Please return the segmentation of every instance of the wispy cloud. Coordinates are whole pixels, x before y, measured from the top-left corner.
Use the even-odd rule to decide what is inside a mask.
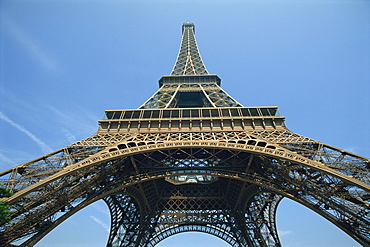
[[[75,136],[69,131],[67,129],[63,128],[62,131],[66,137],[69,143],[75,143],[77,141]]]
[[[83,109],[76,109],[72,112],[61,110],[49,105],[48,107],[54,114],[57,121],[63,126],[65,130],[62,130],[66,136],[69,141],[72,140],[75,142],[76,138],[71,132],[66,129],[67,127],[72,130],[74,134],[78,136],[81,135],[85,137],[88,134],[92,134],[97,130],[96,122],[96,118],[92,122],[90,115],[88,115],[87,111]],[[67,135],[69,131],[70,135]]]
[[[7,30],[10,35],[36,60],[42,65],[49,70],[58,71],[59,67],[55,59],[54,59],[43,49],[37,43],[34,39],[32,39],[30,35],[26,33],[23,29],[8,16],[4,14],[2,24],[4,30]]]
[[[5,170],[9,168],[14,166],[19,165],[34,158],[34,154],[27,152],[29,151],[21,150],[16,149],[18,150],[12,149],[11,147],[9,148],[0,148],[0,170]]]
[[[359,149],[353,146],[348,146],[350,147],[343,148],[347,151],[353,153],[357,153],[357,149]]]
[[[281,230],[278,230],[278,232],[279,236],[283,236],[288,235],[293,233],[293,232],[289,230],[285,231]]]
[[[25,134],[39,146],[44,153],[49,153],[53,151],[50,147],[41,140],[38,138],[33,134],[22,126],[16,123],[10,119],[1,112],[0,113],[0,119],[8,123],[17,129]]]
[[[12,164],[13,165],[17,165],[17,163],[12,160],[8,158],[4,155],[0,153],[0,161],[1,161]]]
[[[93,204],[92,204],[94,208],[98,210],[100,212],[107,215],[111,215],[110,214],[106,206],[104,207],[100,204],[95,203]]]
[[[110,228],[108,224],[104,223],[103,221],[96,217],[92,215],[89,216],[89,217],[104,228],[107,232],[110,232]]]

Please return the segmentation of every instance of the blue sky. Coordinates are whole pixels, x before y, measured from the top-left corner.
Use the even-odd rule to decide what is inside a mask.
[[[198,46],[208,71],[221,77],[223,89],[245,106],[279,106],[280,113],[286,117],[287,127],[294,132],[370,158],[369,129],[370,109],[370,2],[365,0],[275,1],[183,1],[71,0],[48,1],[44,0],[5,0],[0,2],[0,169],[4,170],[93,135],[97,129],[97,121],[103,117],[104,110],[137,108],[158,89],[158,78],[169,74],[175,61],[181,40],[181,24],[189,21],[195,23]],[[317,215],[290,201],[284,200],[279,207],[277,220],[283,246],[358,246],[353,240]],[[72,217],[39,242],[38,246],[104,246],[108,233],[109,215],[103,202],[97,202]],[[157,246],[228,246],[221,241],[209,235],[191,233],[178,235],[162,242]]]

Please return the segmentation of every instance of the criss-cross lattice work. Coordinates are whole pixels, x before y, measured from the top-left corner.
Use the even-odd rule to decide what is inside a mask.
[[[311,209],[333,223],[364,246],[370,245],[370,159],[353,154],[289,131],[284,124],[284,118],[278,114],[277,107],[244,107],[221,89],[218,76],[208,74],[199,55],[194,36],[194,24],[185,23],[183,27],[183,37],[180,52],[172,75],[162,77],[159,82],[161,88],[137,110],[106,110],[105,118],[99,121],[99,129],[95,135],[43,156],[0,173],[0,185],[16,192],[12,197],[0,199],[8,204],[13,212],[11,222],[1,225],[0,246],[9,246],[16,241],[25,239],[21,246],[32,246],[70,216],[94,202],[103,199],[107,204],[111,214],[111,228],[107,246],[154,246],[164,239],[180,232],[193,231],[205,232],[221,238],[232,246],[281,246],[275,220],[276,209],[282,198],[289,198]]]
[[[195,37],[195,27],[193,23],[184,23],[182,29],[182,40],[179,53],[174,67],[170,75],[199,75],[208,74],[208,73],[199,53]]]
[[[239,103],[229,95],[220,87],[215,83],[207,83],[197,84],[193,83],[191,84],[166,84],[161,87],[150,99],[143,104],[140,108],[179,108],[184,102],[185,97],[190,95],[188,106],[193,106],[190,104],[197,104],[196,107],[238,107],[243,106]]]

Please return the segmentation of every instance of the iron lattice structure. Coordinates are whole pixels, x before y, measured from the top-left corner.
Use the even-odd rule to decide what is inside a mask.
[[[27,238],[20,246],[32,246],[67,218],[95,201],[102,199],[107,203],[111,214],[111,229],[107,246],[153,246],[165,238],[181,232],[196,231],[212,234],[226,241],[232,246],[281,246],[275,223],[276,210],[281,198],[289,198],[311,209],[327,219],[363,245],[370,245],[370,212],[369,204],[370,196],[369,159],[348,152],[291,132],[285,126],[284,117],[279,115],[276,107],[244,107],[220,88],[220,77],[208,74],[199,54],[192,23],[184,23],[182,29],[183,33],[181,45],[177,60],[170,76],[163,76],[159,81],[160,89],[139,108],[131,110],[108,110],[99,122],[99,129],[93,136],[31,161],[1,172],[1,186],[9,188],[15,193],[12,197],[0,199],[9,204],[14,212],[11,221],[1,226],[2,245],[9,246],[16,240]]]

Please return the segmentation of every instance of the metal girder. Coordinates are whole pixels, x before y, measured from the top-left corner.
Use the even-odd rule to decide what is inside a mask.
[[[202,168],[207,164],[218,164],[227,162],[238,155],[227,157],[220,155],[227,150],[234,149],[255,154],[254,163],[258,156],[271,157],[262,163],[264,168],[273,167],[272,163],[280,164],[279,159],[287,161],[270,176],[277,179],[277,170],[285,171],[277,181],[286,181],[291,184],[284,190],[285,196],[295,200],[315,210],[319,207],[318,212],[346,231],[352,227],[356,228],[359,234],[367,235],[367,222],[369,191],[362,186],[354,186],[368,183],[368,159],[341,151],[317,142],[294,135],[289,144],[287,134],[283,132],[284,139],[280,139],[281,144],[271,143],[244,132],[221,132],[217,133],[164,133],[125,135],[127,139],[117,142],[120,138],[114,135],[102,135],[82,141],[76,144],[80,145],[85,142],[91,145],[94,140],[100,144],[109,143],[107,148],[86,148],[86,155],[81,148],[68,148],[69,152],[63,155],[59,152],[37,159],[33,162],[13,168],[18,171],[20,167],[24,167],[25,172],[16,174],[21,178],[10,177],[5,183],[18,192],[9,200],[17,212],[12,221],[8,226],[18,238],[38,233],[40,228],[50,227],[57,218],[52,214],[38,222],[34,221],[32,225],[25,225],[21,220],[39,218],[38,214],[47,212],[54,209],[68,211],[68,208],[83,198],[67,198],[60,196],[67,193],[70,195],[84,193],[102,181],[91,182],[90,179],[101,177],[102,168],[116,161],[127,162],[122,156],[138,153],[139,156],[131,156],[129,164],[135,164],[134,172],[128,179],[128,184],[138,183],[142,180],[160,178],[160,173],[150,175],[145,173],[138,174],[137,166],[147,169],[153,174],[153,167],[161,168],[162,162],[175,164],[181,167],[192,168],[181,172],[177,171],[177,175],[202,174],[240,179],[239,173],[246,170],[245,166],[253,167],[250,163],[250,155],[241,161],[244,167],[237,171],[215,171]],[[196,162],[196,155],[187,151],[200,146],[207,148],[217,148],[213,153],[204,149],[202,155],[208,155],[206,161],[202,159]],[[305,191],[321,191],[316,188],[309,187],[315,185],[323,185],[322,194],[298,198],[299,194]],[[70,163],[62,169],[53,163],[60,164],[72,157],[88,157],[77,163]],[[34,175],[44,167],[50,168],[49,174],[59,174],[53,179],[45,178],[44,174]],[[35,187],[22,197],[18,195],[26,191],[27,187]],[[177,149],[169,153],[160,149],[175,148],[178,144]],[[93,155],[87,156],[98,149],[103,150]],[[306,141],[301,144],[295,143],[296,139]],[[254,169],[248,168],[248,174],[252,173]],[[254,183],[261,183],[269,185],[262,180]],[[162,176],[168,176],[168,170],[164,175],[162,170]],[[54,197],[58,197],[58,201],[52,201]],[[43,186],[34,186],[43,182]],[[298,162],[303,164],[297,165],[291,165]],[[203,169],[195,170],[199,166]],[[60,159],[55,158],[56,153]],[[275,134],[273,140],[277,140]],[[10,173],[13,177],[15,172]],[[178,157],[177,162],[174,157]],[[45,193],[55,191],[55,193]]]
[[[165,84],[151,97],[140,107],[141,109],[158,108],[177,108],[181,107],[181,103],[188,94],[196,95],[200,101],[196,107],[241,107],[242,105],[234,99],[228,94],[216,83],[191,83],[187,84]]]
[[[270,153],[264,152],[261,147],[255,146],[255,150],[247,148],[242,150],[234,143],[220,147],[212,147],[207,145],[193,142],[191,146],[176,146],[157,148],[150,144],[150,148],[140,152],[123,153],[113,157],[107,155],[102,152],[104,159],[92,158],[95,162],[87,162],[88,165],[74,164],[80,168],[63,173],[59,170],[59,175],[42,186],[35,187],[24,195],[8,198],[17,212],[12,222],[4,226],[4,237],[8,237],[13,240],[23,236],[35,234],[50,226],[57,220],[62,206],[71,205],[64,209],[66,214],[70,207],[74,207],[87,200],[94,200],[107,194],[116,193],[121,188],[128,188],[147,181],[154,180],[165,182],[164,178],[176,176],[206,175],[231,180],[244,181],[249,184],[256,184],[268,191],[258,197],[253,197],[245,209],[254,212],[258,211],[257,205],[268,205],[263,208],[269,212],[270,217],[261,219],[260,225],[264,232],[269,231],[269,237],[264,239],[258,237],[259,241],[278,243],[277,235],[274,231],[274,212],[276,206],[273,199],[274,194],[279,199],[283,196],[288,197],[305,205],[327,218],[359,241],[365,243],[368,239],[369,211],[366,197],[370,192],[350,180],[345,180],[330,168],[326,169],[319,169],[300,160],[284,155],[277,157]],[[142,203],[141,208],[154,208],[160,204],[155,197]],[[146,195],[160,195],[162,186],[149,186],[157,190],[145,194],[145,190],[141,190],[142,198]],[[196,205],[193,199],[185,198],[179,206]],[[202,211],[214,204],[214,199],[207,198]],[[227,193],[232,197],[232,190],[239,191],[233,184],[229,184],[232,189]],[[234,201],[244,202],[238,195]],[[256,217],[249,213],[248,219]],[[61,196],[68,193],[68,198]],[[248,173],[244,172],[249,165]],[[252,246],[259,246],[257,242]],[[254,224],[249,224],[249,229]],[[252,153],[254,153],[251,164]],[[265,232],[262,236],[267,236]]]
[[[108,205],[111,215],[111,229],[109,238],[107,246],[130,246],[137,241],[139,228],[136,226],[140,225],[140,211],[135,200],[131,197],[127,195],[114,195],[104,198],[104,200]]]
[[[208,73],[199,53],[195,37],[195,28],[193,23],[184,23],[182,29],[183,29],[182,34],[182,39],[179,53],[174,67],[170,75],[189,75],[208,74]]]
[[[226,192],[224,188],[225,183],[230,183],[232,180],[221,180],[217,183],[211,186],[205,188],[196,184],[179,187],[157,180],[156,182],[162,189],[157,205],[153,210],[145,211],[140,211],[142,220],[140,223],[135,215],[140,214],[128,195],[116,195],[109,197],[106,201],[112,210],[112,229],[108,246],[154,246],[159,242],[167,237],[180,232],[192,230],[200,231],[209,233],[224,240],[233,246],[279,246],[280,243],[278,239],[274,220],[271,221],[269,217],[275,218],[275,206],[279,201],[274,198],[281,198],[274,194],[268,197],[259,196],[260,192],[255,187],[253,191],[254,196],[251,198],[259,197],[258,203],[264,207],[266,212],[261,216],[259,212],[248,210],[243,215],[245,202],[241,203],[235,208],[235,198],[231,198]],[[254,232],[253,241],[250,237],[250,230]],[[249,194],[243,196],[243,198],[251,199]],[[150,191],[142,191],[143,194],[148,195]],[[136,227],[133,226],[132,219],[135,219]],[[133,238],[141,235],[147,235],[134,239]],[[153,186],[149,186],[149,190],[152,190]],[[250,192],[252,188],[243,192]],[[265,223],[270,227],[266,229]],[[121,200],[114,199],[121,198]]]

